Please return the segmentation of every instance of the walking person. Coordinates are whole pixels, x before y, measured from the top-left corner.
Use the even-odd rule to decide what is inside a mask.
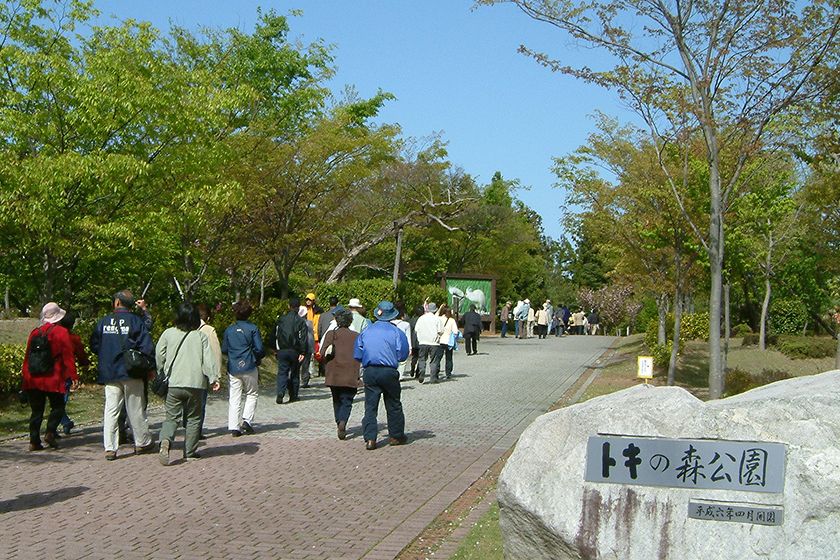
[[[358,298],[351,298],[348,303],[347,308],[353,313],[353,322],[350,328],[356,332],[360,333],[370,326],[371,322],[362,314],[363,306]]]
[[[600,322],[600,318],[598,313],[596,309],[592,309],[587,317],[587,321],[589,326],[589,334],[597,336]]]
[[[105,398],[103,428],[103,440],[106,461],[116,460],[119,443],[119,415],[124,404],[134,440],[135,453],[150,453],[155,448],[145,414],[144,381],[149,375],[140,378],[130,376],[126,366],[125,357],[128,351],[135,350],[148,357],[154,356],[154,346],[145,320],[130,312],[136,301],[129,290],[123,290],[114,295],[113,301],[114,311],[98,321],[91,336],[90,349],[98,355],[97,382],[105,387]]]
[[[277,390],[276,403],[281,405],[287,390],[289,394],[288,404],[299,400],[300,376],[300,364],[304,360],[307,347],[307,329],[306,322],[297,314],[300,307],[300,301],[298,297],[292,297],[289,301],[289,310],[286,314],[279,318],[267,342],[268,349],[276,356],[278,367],[276,383]]]
[[[354,351],[358,334],[349,328],[353,320],[352,312],[343,309],[335,312],[334,317],[338,328],[327,331],[322,339],[322,347],[325,352],[329,349],[330,356],[325,356],[325,385],[330,388],[332,397],[334,417],[337,429],[337,436],[340,440],[344,440],[346,436],[346,429],[352,409],[352,405],[359,385],[360,362],[354,358]]]
[[[306,342],[303,359],[300,363],[299,367],[301,380],[300,388],[309,388],[312,374],[311,365],[313,358],[315,346],[314,329],[314,324],[312,320],[308,319],[309,308],[305,306],[301,306],[298,311],[299,316],[305,321],[306,329]]]
[[[548,333],[548,313],[545,308],[545,304],[543,304],[542,308],[538,309],[534,317],[536,323],[537,335],[540,339],[544,339]]]
[[[456,322],[452,316],[452,309],[446,308],[441,318],[441,333],[438,346],[433,360],[431,366],[431,376],[433,380],[439,376],[441,360],[445,358],[445,378],[450,379],[453,371],[453,356],[454,346],[452,343],[452,336],[457,337],[459,333]]]
[[[527,325],[526,329],[527,333],[527,338],[534,338],[534,329],[536,321],[536,312],[534,308],[530,306],[530,302],[526,298],[525,302],[528,304]]]
[[[212,352],[215,359],[214,361],[216,369],[215,377],[220,380],[222,357],[221,346],[215,328],[209,324],[210,318],[210,314],[209,307],[205,304],[197,304],[197,308],[200,318],[200,326],[199,331],[206,335]],[[208,386],[202,390],[201,399],[201,409],[199,429],[199,440],[206,439],[203,434],[203,429],[206,413],[206,408],[208,392]],[[186,413],[183,418],[182,426],[186,429],[187,423]]]
[[[417,377],[420,383],[424,383],[427,364],[429,362],[430,374],[427,382],[432,384],[438,382],[438,371],[432,367],[438,348],[442,332],[440,318],[436,315],[437,309],[436,303],[426,303],[426,311],[422,316],[418,318],[415,326],[415,330],[419,345]]]
[[[524,303],[522,300],[518,300],[517,305],[513,308],[512,312],[514,321],[515,331],[515,338],[521,338],[521,327],[522,329],[521,320],[521,314]]]
[[[463,315],[464,331],[464,336],[467,356],[473,355],[477,354],[477,343],[479,339],[482,328],[481,316],[476,311],[476,305],[470,305],[470,310]]]
[[[380,397],[384,397],[390,445],[403,445],[407,440],[405,433],[405,419],[400,397],[401,389],[397,365],[408,357],[408,341],[404,333],[389,322],[398,316],[398,312],[390,301],[380,301],[374,313],[377,321],[360,334],[356,340],[353,357],[362,364],[365,390],[365,413],[363,421],[363,432],[367,451],[376,449],[378,428],[377,417]]]
[[[420,345],[416,330],[416,325],[418,320],[425,312],[424,306],[420,305],[415,307],[413,314],[409,319],[409,324],[411,332],[411,336],[410,340],[411,344],[411,348],[410,373],[412,377],[417,378],[418,376],[418,366]]]
[[[394,306],[398,312],[398,317],[394,319],[390,322],[398,327],[406,336],[409,343],[409,356],[412,351],[412,337],[410,323],[405,320],[405,307],[402,301],[398,302],[394,302]],[[413,379],[411,375],[407,370],[407,365],[408,361],[407,359],[399,364],[398,368],[401,374],[399,379],[402,381]]]
[[[22,369],[22,390],[26,392],[27,398],[30,408],[29,433],[29,451],[38,451],[43,449],[40,434],[46,403],[50,402],[50,412],[43,441],[51,448],[58,448],[57,430],[61,420],[65,413],[65,395],[68,380],[75,384],[78,379],[72,343],[67,329],[59,324],[66,312],[55,302],[49,302],[43,307],[40,318],[40,325],[29,334]]]
[[[254,434],[253,426],[258,399],[259,380],[258,367],[265,353],[259,330],[249,319],[253,309],[249,301],[239,301],[232,305],[236,321],[224,331],[221,352],[228,357],[227,365],[229,384],[228,429],[232,437],[239,437],[243,434]],[[244,393],[244,409],[242,401]]]
[[[196,450],[199,442],[202,391],[208,386],[214,391],[219,391],[218,368],[207,336],[200,331],[201,321],[198,309],[187,301],[179,305],[174,325],[163,332],[156,346],[156,361],[160,369],[169,375],[169,386],[165,401],[165,419],[160,430],[160,442],[159,459],[162,465],[168,466],[170,450],[180,419],[186,415],[187,421],[185,436],[184,458],[189,461],[200,457]]]
[[[501,338],[505,338],[508,330],[508,322],[510,318],[511,312],[511,302],[507,301],[505,305],[503,306],[500,314],[501,332]]]
[[[77,373],[81,369],[86,373],[91,363],[80,336],[72,330],[76,321],[76,314],[71,311],[67,311],[62,319],[57,323],[67,330],[73,349],[74,358],[77,368]],[[64,435],[70,435],[71,431],[75,427],[75,423],[70,418],[67,413],[67,406],[74,381],[69,378],[65,381],[65,391],[64,395],[65,411],[60,421]]]

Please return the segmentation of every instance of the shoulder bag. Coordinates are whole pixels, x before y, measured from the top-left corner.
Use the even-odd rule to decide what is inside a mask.
[[[179,344],[174,355],[169,363],[168,371],[158,370],[151,384],[151,391],[164,399],[168,393],[169,381],[175,361],[182,345],[187,337],[192,331],[189,331],[184,335]]]
[[[144,379],[148,376],[149,372],[155,370],[155,364],[153,359],[142,352],[132,348],[127,348],[128,333],[123,339],[123,357],[127,375],[132,378],[137,379]]]

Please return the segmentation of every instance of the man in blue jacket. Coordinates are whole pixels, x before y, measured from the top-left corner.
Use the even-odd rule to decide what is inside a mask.
[[[407,337],[400,329],[390,322],[398,316],[399,312],[390,301],[381,301],[374,312],[375,322],[361,333],[357,339],[354,350],[354,358],[362,364],[365,389],[365,414],[363,420],[363,433],[367,450],[375,450],[377,445],[377,414],[381,395],[384,397],[390,445],[400,445],[406,443],[405,426],[405,419],[400,398],[401,390],[398,368],[400,362],[406,361],[409,351],[409,343]]]
[[[154,347],[145,320],[129,311],[136,303],[130,291],[124,290],[114,295],[114,311],[98,321],[91,336],[90,342],[91,350],[98,355],[98,368],[97,383],[105,386],[104,426],[103,435],[106,460],[116,460],[119,443],[118,432],[118,418],[124,403],[126,408],[129,423],[134,435],[135,453],[150,453],[155,451],[153,442],[144,412],[143,380],[129,376],[125,366],[124,355],[128,349],[135,349],[148,356],[154,356]]]

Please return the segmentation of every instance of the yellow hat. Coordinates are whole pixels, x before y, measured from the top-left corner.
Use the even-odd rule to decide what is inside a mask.
[[[308,293],[305,299],[308,299],[314,301],[316,300],[316,295],[313,293]]]

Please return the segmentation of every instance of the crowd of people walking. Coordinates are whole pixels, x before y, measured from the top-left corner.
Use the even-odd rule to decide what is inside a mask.
[[[124,290],[113,295],[113,310],[97,322],[90,337],[90,348],[97,358],[97,383],[104,387],[103,444],[106,460],[116,460],[121,445],[129,441],[126,431],[130,428],[135,454],[158,453],[161,464],[168,465],[177,428],[184,427],[184,460],[200,459],[199,442],[205,437],[203,433],[208,392],[220,390],[223,366],[226,370],[229,390],[227,431],[232,438],[254,434],[259,392],[259,365],[268,354],[277,360],[275,404],[286,405],[300,400],[300,389],[308,387],[312,376],[325,375],[325,386],[330,389],[337,437],[344,441],[355,397],[360,387],[364,392],[363,434],[367,450],[377,449],[377,414],[380,400],[384,400],[390,446],[407,443],[400,381],[414,380],[431,385],[452,377],[454,368],[453,355],[459,343],[465,339],[468,356],[477,354],[482,322],[474,307],[462,317],[463,335],[449,306],[426,301],[409,315],[401,303],[380,302],[368,319],[359,298],[351,298],[345,306],[331,297],[327,311],[317,305],[315,293],[308,293],[303,303],[296,297],[289,298],[289,308],[263,337],[250,317],[254,309],[248,301],[238,301],[232,305],[235,321],[224,329],[221,341],[211,323],[207,305],[179,304],[174,322],[154,344],[151,333],[154,322],[145,301]],[[73,332],[75,317],[53,302],[43,306],[40,325],[29,336],[22,372],[22,392],[30,406],[30,451],[59,447],[59,425],[68,436],[75,425],[66,415],[66,400],[80,378],[76,369],[91,365],[80,336]],[[165,416],[156,442],[149,425],[147,411],[150,389],[164,398]],[[42,443],[40,435],[47,401],[51,409]]]
[[[508,300],[502,307],[500,313],[500,332],[502,338],[507,338],[510,327],[509,322],[513,322],[515,339],[528,339],[533,338],[544,339],[551,335],[558,337],[568,335],[595,335],[599,333],[600,319],[597,309],[593,309],[587,314],[581,306],[574,313],[564,304],[554,307],[550,299],[546,299],[542,305],[533,306],[528,298],[518,301],[515,306]]]

